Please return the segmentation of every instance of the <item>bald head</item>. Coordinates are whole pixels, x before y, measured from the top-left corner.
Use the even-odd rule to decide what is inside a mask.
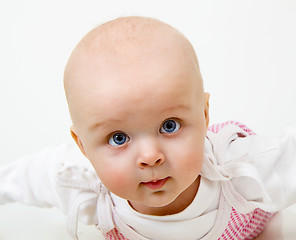
[[[148,70],[156,67],[156,63],[170,62],[175,61],[169,68],[161,67],[158,72],[165,71],[177,71],[177,67],[182,65],[194,70],[196,85],[200,95],[203,93],[203,86],[199,71],[198,62],[193,48],[189,41],[178,31],[169,25],[154,19],[142,17],[123,17],[103,24],[89,32],[80,42],[74,50],[66,66],[64,77],[64,83],[66,95],[73,124],[75,125],[82,121],[79,116],[82,112],[87,110],[87,103],[93,101],[93,97],[99,94],[103,97],[104,93],[103,89],[107,89],[111,86],[116,88],[120,84],[121,88],[133,85],[134,88],[146,84],[150,84],[147,81],[143,82],[142,79],[149,79],[148,75],[153,72]],[[183,84],[187,84],[184,79]],[[102,91],[98,93],[98,88]],[[130,77],[127,77],[131,71]]]

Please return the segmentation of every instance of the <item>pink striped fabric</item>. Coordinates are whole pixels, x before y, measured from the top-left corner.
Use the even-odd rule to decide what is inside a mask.
[[[226,228],[221,236],[218,240],[245,240],[254,239],[264,228],[266,224],[273,214],[264,211],[260,209],[256,209],[252,212],[247,214],[241,214],[237,212],[233,207],[230,218],[227,228]],[[246,132],[246,133],[250,135],[254,135],[255,133],[245,125],[239,122],[235,121],[228,121],[223,123],[211,125],[207,130],[217,133],[224,127],[231,124],[236,125]],[[115,228],[104,235],[105,239],[114,240],[129,240],[123,236],[116,228]]]
[[[266,212],[260,209],[256,209],[252,212],[248,214],[241,214],[237,212],[234,208],[232,208],[232,212],[230,218],[230,220],[227,227],[224,231],[222,235],[218,240],[246,240],[253,239],[260,234],[269,220],[272,216],[274,214]]]
[[[106,234],[104,235],[105,239],[114,240],[129,240],[123,236],[115,227],[114,229],[113,229]]]
[[[223,128],[226,126],[231,125],[236,125],[242,129],[243,130],[250,135],[255,135],[255,133],[245,125],[237,121],[226,121],[228,122],[224,122],[219,124],[214,124],[210,126],[209,126],[208,130],[212,132],[217,133]]]

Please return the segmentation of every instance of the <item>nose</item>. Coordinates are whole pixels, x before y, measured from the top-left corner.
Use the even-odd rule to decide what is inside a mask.
[[[165,155],[161,149],[161,148],[157,141],[153,139],[146,139],[142,141],[138,149],[137,165],[141,168],[150,167],[154,167],[162,165],[165,161]]]

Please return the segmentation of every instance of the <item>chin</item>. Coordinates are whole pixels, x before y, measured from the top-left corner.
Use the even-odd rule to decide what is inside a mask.
[[[166,196],[164,197],[160,197],[155,199],[154,201],[150,201],[150,202],[146,204],[146,206],[151,207],[159,208],[168,206],[169,205],[174,202],[174,200],[177,198],[171,198],[173,197],[170,198]]]

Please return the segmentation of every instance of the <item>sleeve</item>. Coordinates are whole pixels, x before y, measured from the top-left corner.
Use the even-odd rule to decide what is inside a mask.
[[[227,161],[231,162],[234,159],[242,159],[242,155],[245,163],[241,164],[242,168],[241,172],[248,172],[245,176],[239,177],[234,177],[231,181],[237,191],[246,199],[266,211],[277,211],[290,206],[296,203],[296,129],[288,128],[281,137],[277,138],[265,137],[256,135],[243,137],[238,137],[229,144],[227,151]]]
[[[97,198],[98,200],[97,188],[100,183],[89,163],[74,145],[63,145],[63,146],[48,148],[42,151],[19,159],[11,163],[4,165],[0,165],[0,204],[4,204],[12,202],[16,202],[41,207],[56,207],[60,209],[67,215],[71,214],[74,207],[79,208],[79,220],[87,224],[97,224],[96,210]],[[78,210],[74,212],[76,215]]]

